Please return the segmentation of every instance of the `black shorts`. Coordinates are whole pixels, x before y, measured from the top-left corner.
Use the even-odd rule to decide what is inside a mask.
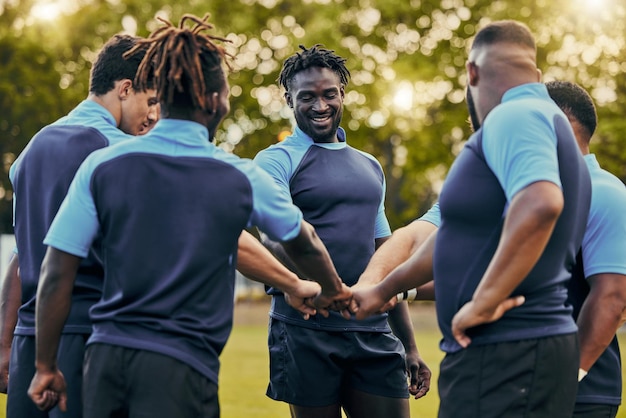
[[[218,389],[217,385],[188,365],[168,356],[149,351],[132,349],[104,344],[93,344],[87,347],[85,356],[83,389],[84,397],[84,418],[135,417],[219,418]]]
[[[40,411],[27,394],[28,389],[35,373],[35,337],[17,335],[13,337],[9,372],[10,376],[7,397],[7,417],[52,418],[60,417],[67,418],[82,418],[82,400],[81,395],[83,359],[86,341],[89,335],[83,334],[63,334],[60,339],[57,360],[57,365],[63,374],[66,382],[67,392],[67,413],[62,413],[57,406],[48,412]]]
[[[391,333],[351,331],[337,332],[310,329],[271,319],[268,340],[270,355],[270,381],[266,395],[273,399],[304,407],[320,407],[340,403],[343,389],[352,389],[379,396],[395,398],[409,398],[404,349],[400,341]]]
[[[597,404],[584,404],[576,403],[574,411],[573,418],[615,418],[619,407],[617,405]]]
[[[578,336],[574,333],[568,335],[473,346],[455,353],[446,355],[441,364],[438,384],[440,400],[439,418],[491,418],[530,417],[571,418],[573,412],[577,388],[577,377],[579,360]]]

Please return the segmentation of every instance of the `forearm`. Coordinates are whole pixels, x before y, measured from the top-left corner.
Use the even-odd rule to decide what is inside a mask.
[[[0,349],[5,360],[8,361],[8,355],[10,351],[12,343],[14,331],[17,321],[18,310],[21,305],[21,285],[18,272],[19,268],[18,255],[14,254],[9,263],[0,291],[0,314],[2,317],[0,321]]]
[[[397,229],[385,243],[376,250],[364,272],[360,275],[359,284],[375,284],[379,282],[393,270],[408,259],[428,238],[437,228],[429,222],[417,220],[404,227]]]
[[[415,300],[430,301],[435,301],[435,290],[434,281],[431,281],[423,285],[422,285],[417,289],[418,293]]]
[[[407,353],[412,351],[417,352],[417,347],[415,342],[413,325],[411,320],[409,308],[407,303],[398,303],[388,314],[388,322],[394,334],[402,343]]]
[[[597,286],[592,282],[592,289],[583,304],[577,320],[579,330],[580,350],[581,356],[580,367],[587,371],[591,368],[613,339],[618,329],[623,323],[626,310],[626,292],[623,288],[626,281],[626,276],[615,274],[604,276],[613,276],[613,286],[606,282],[612,279],[605,277],[596,280]]]
[[[299,279],[296,274],[289,270],[270,253],[256,238],[244,230],[239,239],[237,263],[237,269],[245,276],[250,279],[282,290],[288,292],[292,289]]]
[[[433,280],[433,255],[437,232],[433,232],[428,238],[424,244],[403,263],[398,266],[377,285],[377,287],[383,299],[389,300],[401,292],[418,287],[432,280]]]
[[[300,233],[295,239],[283,243],[283,247],[289,257],[294,263],[298,271],[307,278],[318,282],[322,288],[323,292],[329,293],[340,292],[343,284],[336,271],[329,254],[326,248],[311,225],[303,221]]]
[[[506,218],[498,247],[475,292],[473,299],[480,307],[491,309],[510,296],[513,291],[527,276],[541,256],[551,236],[563,206],[563,200],[561,191],[556,185],[546,182],[537,182],[519,192],[512,201]]]
[[[42,264],[37,294],[36,317],[36,357],[35,361],[37,369],[48,371],[56,369],[56,361],[59,342],[64,324],[69,314],[71,303],[72,291],[75,275],[79,262],[78,258],[51,248],[49,248]],[[60,259],[60,253],[77,260],[69,265],[64,265]]]

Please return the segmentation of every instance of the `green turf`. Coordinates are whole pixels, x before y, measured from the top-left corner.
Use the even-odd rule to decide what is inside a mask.
[[[268,379],[268,357],[266,343],[267,326],[263,325],[236,325],[229,341],[222,355],[222,369],[220,375],[220,399],[223,418],[271,418],[290,417],[285,403],[272,401],[264,395]],[[436,382],[438,366],[442,355],[437,346],[439,338],[438,331],[430,329],[420,329],[415,332],[419,348],[422,355],[433,372],[433,380],[429,394],[420,400],[411,400],[411,418],[435,418],[439,402],[436,389]],[[5,418],[5,410],[6,398],[3,394],[0,398],[0,418]],[[619,334],[621,347],[626,347],[626,334]],[[626,408],[621,408],[616,418],[626,418]]]
[[[269,418],[290,417],[285,403],[272,401],[264,395],[268,379],[268,356],[266,346],[266,334],[267,330],[265,326],[236,326],[222,356],[222,365],[220,387],[220,397],[223,417],[228,418],[250,417],[263,418]],[[433,380],[431,386],[431,390],[425,398],[410,401],[412,418],[432,418],[436,416],[439,400],[437,395],[436,384],[439,363],[443,356],[437,345],[440,337],[438,331],[432,330],[418,330],[416,336],[421,354],[433,372]],[[620,343],[622,347],[626,347],[626,335],[620,334]],[[626,407],[618,412],[617,418],[626,418]]]

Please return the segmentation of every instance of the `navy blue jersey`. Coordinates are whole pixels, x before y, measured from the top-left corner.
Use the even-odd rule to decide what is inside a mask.
[[[39,131],[11,167],[10,176],[14,191],[14,216],[15,236],[18,250],[22,297],[15,334],[20,335],[34,335],[36,294],[41,264],[46,251],[43,241],[46,233],[65,196],[76,171],[85,158],[96,150],[132,137],[117,129],[115,119],[105,108],[92,101],[84,101],[65,117]],[[64,329],[65,333],[91,333],[91,327],[87,312],[92,304],[100,298],[103,270],[97,255],[97,241],[93,250],[84,258],[79,267],[73,292],[71,311]]]
[[[586,278],[597,274],[606,273],[626,275],[626,188],[618,178],[601,168],[592,153],[584,157],[592,179],[592,201],[581,251],[577,258],[577,264],[569,284],[568,303],[572,304],[574,318],[577,319],[581,308],[590,290]],[[622,382],[620,352],[616,336],[608,347],[590,369],[587,375],[579,384],[576,402],[581,403],[619,405],[621,401]]]
[[[564,207],[545,250],[533,269],[512,294],[525,296],[526,300],[524,304],[507,312],[500,320],[467,330],[473,344],[484,344],[572,333],[576,330],[570,307],[566,305],[567,285],[584,232],[590,201],[590,179],[567,118],[550,98],[544,85],[537,83],[517,87],[506,92],[500,105],[493,109],[484,122],[483,127],[472,136],[451,167],[440,196],[441,225],[437,235],[434,257],[434,270],[438,321],[444,337],[441,346],[445,352],[454,352],[462,349],[451,334],[451,320],[460,308],[470,300],[494,254],[499,243],[508,205],[516,193],[536,181],[548,181],[560,186],[564,196]]]
[[[293,135],[261,152],[255,157],[255,161],[272,176],[283,192],[297,206],[301,209],[305,220],[313,225],[317,233],[327,248],[340,278],[349,286],[355,284],[375,251],[375,239],[391,235],[384,211],[385,179],[381,166],[372,156],[348,146],[345,140],[345,132],[340,128],[338,132],[339,143],[316,143],[297,127]],[[271,315],[275,318],[314,329],[389,331],[385,315],[374,316],[363,321],[347,320],[334,311],[327,319],[318,314],[305,322],[298,312],[286,304],[283,297],[277,292],[269,292],[274,294]]]
[[[290,240],[299,234],[302,217],[301,212],[281,195],[269,176],[251,162],[222,151],[209,141],[207,127],[188,121],[166,119],[158,122],[152,131],[143,137],[95,152],[88,157],[77,173],[66,198],[50,228],[44,243],[83,258],[96,237],[100,236],[105,274],[102,297],[92,308],[93,333],[87,344],[102,343],[158,352],[186,363],[216,383],[219,370],[219,356],[231,331],[234,299],[234,277],[239,236],[244,228],[255,224],[275,240]]]

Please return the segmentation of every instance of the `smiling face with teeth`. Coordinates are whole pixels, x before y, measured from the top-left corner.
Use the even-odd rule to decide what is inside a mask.
[[[285,95],[287,103],[293,110],[298,127],[316,142],[338,142],[337,131],[342,117],[343,109],[344,89],[339,77],[333,70],[323,67],[311,67],[296,73]]]

